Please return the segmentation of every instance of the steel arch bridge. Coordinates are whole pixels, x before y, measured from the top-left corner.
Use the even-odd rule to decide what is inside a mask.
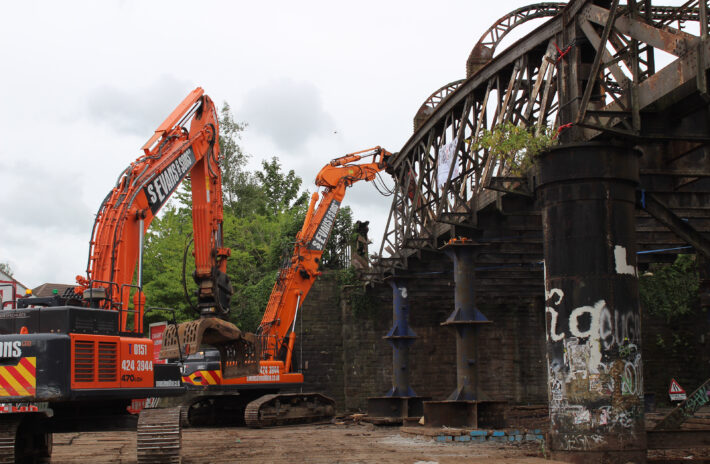
[[[467,78],[444,85],[426,100],[414,118],[414,132],[391,163],[396,185],[383,238],[366,278],[376,281],[407,268],[409,262],[428,250],[435,251],[452,236],[471,235],[488,247],[480,254],[483,264],[539,268],[542,228],[534,197],[535,173],[516,177],[506,162],[478,145],[483,132],[508,123],[538,131],[548,127],[562,143],[615,140],[640,149],[644,154],[640,173],[645,205],[636,218],[640,250],[692,245],[705,256],[710,256],[710,246],[703,232],[710,231],[710,150],[710,124],[708,84],[710,45],[708,38],[708,1],[691,0],[679,7],[655,5],[652,0],[627,0],[572,0],[568,3],[539,3],[510,12],[488,29],[471,51],[466,64]],[[498,50],[501,40],[513,29],[531,19],[550,18],[504,50]],[[530,281],[530,290],[538,292],[542,284],[539,274]],[[441,163],[448,149],[454,156],[449,166]]]

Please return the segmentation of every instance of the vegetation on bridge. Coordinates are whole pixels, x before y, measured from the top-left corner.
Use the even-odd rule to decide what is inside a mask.
[[[524,177],[534,164],[534,157],[541,152],[551,147],[556,141],[553,131],[545,126],[538,129],[530,129],[506,121],[489,130],[485,129],[473,150],[483,149],[488,151],[490,156],[497,158],[500,163],[507,168],[507,174],[516,177]]]

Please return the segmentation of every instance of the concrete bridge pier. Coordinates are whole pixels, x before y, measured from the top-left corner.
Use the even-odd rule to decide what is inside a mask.
[[[384,338],[392,345],[393,355],[392,387],[384,397],[373,397],[368,399],[368,415],[375,417],[391,417],[396,418],[419,417],[423,415],[422,398],[417,396],[410,384],[409,348],[413,343],[417,336],[409,326],[409,291],[407,285],[408,280],[406,276],[393,276],[386,279],[393,291],[393,326]]]
[[[551,429],[549,447],[554,458],[576,463],[646,463],[640,317],[636,257],[635,216],[635,191],[638,184],[638,152],[630,148],[608,144],[586,143],[556,147],[540,157],[537,193],[542,206],[544,241],[546,308],[546,331]]]

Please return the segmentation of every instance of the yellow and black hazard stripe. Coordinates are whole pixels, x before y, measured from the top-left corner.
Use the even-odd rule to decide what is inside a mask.
[[[34,396],[36,391],[36,357],[23,357],[15,366],[0,366],[0,397],[5,396],[17,397],[20,396]]]
[[[202,385],[204,386],[221,384],[221,372],[218,370],[200,370],[202,371],[197,371],[187,376],[183,376],[182,379],[184,383],[194,385]]]

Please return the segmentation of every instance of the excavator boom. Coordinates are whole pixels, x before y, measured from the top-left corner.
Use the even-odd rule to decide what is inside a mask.
[[[387,166],[386,161],[391,154],[378,146],[370,149],[346,155],[335,159],[321,169],[316,178],[316,184],[324,189],[319,204],[315,206],[319,198],[318,192],[313,194],[303,226],[297,235],[293,253],[289,263],[281,269],[271,294],[268,304],[257,333],[262,342],[262,355],[267,359],[281,359],[286,362],[285,370],[289,370],[295,335],[293,328],[298,309],[305,299],[319,273],[318,268],[347,188],[359,181],[371,181]],[[372,161],[358,163],[367,157],[372,157]]]
[[[121,331],[142,332],[143,306],[141,257],[143,237],[155,216],[188,174],[192,181],[192,207],[196,272],[195,278],[200,288],[199,305],[202,312],[220,315],[228,313],[231,292],[226,275],[226,260],[231,250],[222,246],[222,201],[218,121],[214,104],[200,87],[191,92],[160,126],[142,148],[144,154],[123,171],[115,186],[102,203],[97,214],[92,232],[86,276],[77,276],[78,290],[86,300],[98,301],[100,307],[117,310],[121,313]],[[130,292],[134,292],[133,326],[129,327]]]
[[[297,234],[292,255],[281,267],[259,327],[255,334],[240,334],[227,350],[211,341],[208,332],[210,320],[205,318],[170,327],[164,336],[161,357],[175,358],[194,353],[185,359],[183,381],[198,391],[205,385],[205,379],[216,379],[217,385],[212,385],[186,404],[189,421],[194,424],[207,423],[225,410],[244,410],[244,422],[251,427],[263,427],[282,424],[322,420],[334,416],[335,404],[332,399],[317,393],[276,393],[281,387],[303,384],[303,375],[292,370],[292,359],[295,342],[295,324],[299,310],[318,275],[322,257],[347,188],[359,181],[372,181],[386,166],[390,153],[378,147],[333,159],[320,170],[315,183],[323,188],[322,193],[313,193],[301,230]],[[201,351],[201,343],[216,345],[219,350],[220,371],[214,371],[214,356],[209,350]],[[218,388],[237,389],[240,393],[235,397],[222,393]],[[252,373],[256,367],[258,375]]]

